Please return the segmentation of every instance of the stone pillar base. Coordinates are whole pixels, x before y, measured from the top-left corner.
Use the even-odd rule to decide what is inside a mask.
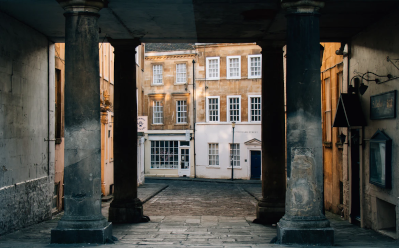
[[[82,229],[56,228],[51,230],[51,243],[67,244],[78,243],[93,243],[104,244],[108,240],[112,240],[112,223],[108,223],[104,228]]]
[[[278,243],[283,244],[290,244],[313,245],[327,245],[332,246],[334,243],[334,229],[330,227],[329,220],[320,218],[314,218],[314,220],[306,220],[306,217],[302,220],[290,220],[283,217],[277,225],[277,235]]]
[[[254,223],[267,224],[275,224],[283,217],[285,213],[284,202],[282,204],[276,203],[273,204],[264,202],[263,201],[259,201],[257,205],[256,210],[257,218],[253,221]]]
[[[137,198],[132,202],[128,203],[119,202],[114,200],[110,205],[109,212],[109,222],[118,223],[136,223],[143,222],[143,209],[141,200]]]

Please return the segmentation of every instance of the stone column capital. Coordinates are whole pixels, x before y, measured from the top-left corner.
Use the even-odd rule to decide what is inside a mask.
[[[108,2],[107,0],[57,0],[57,1],[62,7],[65,11],[65,13],[96,13],[96,14],[104,7],[105,7]]]
[[[115,48],[115,52],[117,52],[121,50],[123,51],[130,50],[134,51],[137,46],[141,45],[141,41],[139,38],[129,39],[117,39],[107,38],[108,42]]]
[[[300,0],[298,1],[284,1],[282,4],[282,8],[286,10],[288,14],[317,14],[320,9],[324,7],[324,0],[316,0],[318,1],[310,0]]]

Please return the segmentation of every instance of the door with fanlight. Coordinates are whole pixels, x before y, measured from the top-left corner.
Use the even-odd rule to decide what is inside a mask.
[[[190,154],[189,156],[190,149],[187,147],[180,147],[179,156],[179,162],[178,175],[184,177],[189,177],[190,175]]]

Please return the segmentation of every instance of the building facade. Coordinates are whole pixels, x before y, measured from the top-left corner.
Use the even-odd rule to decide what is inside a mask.
[[[261,48],[254,43],[214,44],[207,44],[196,44],[197,57],[196,72],[196,137],[195,141],[196,153],[196,177],[205,178],[220,178],[227,179],[232,177],[232,163],[234,179],[259,179],[261,174],[261,93],[262,61]],[[236,123],[233,134],[233,123]]]
[[[148,116],[148,130],[145,134],[145,176],[175,177],[179,176],[194,177],[194,144],[193,135],[194,131],[193,110],[193,66],[192,62],[195,58],[195,52],[193,44],[146,44],[144,80],[141,90],[143,96],[141,110],[144,116]]]
[[[343,62],[343,55],[337,55],[336,51],[340,49],[341,45],[340,43],[323,43],[321,44],[324,48],[323,61],[321,68],[322,102],[323,144],[324,185],[324,203],[325,209],[334,213],[344,216],[344,206],[343,187],[344,183],[343,176],[343,144],[340,138],[341,133],[346,133],[346,128],[332,127],[337,108],[338,101],[341,93],[347,93],[346,92],[346,87],[344,92],[343,77],[343,71],[344,67]]]

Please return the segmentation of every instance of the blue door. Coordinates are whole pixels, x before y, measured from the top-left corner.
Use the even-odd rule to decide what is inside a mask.
[[[260,179],[261,175],[261,151],[251,151],[251,179]]]

